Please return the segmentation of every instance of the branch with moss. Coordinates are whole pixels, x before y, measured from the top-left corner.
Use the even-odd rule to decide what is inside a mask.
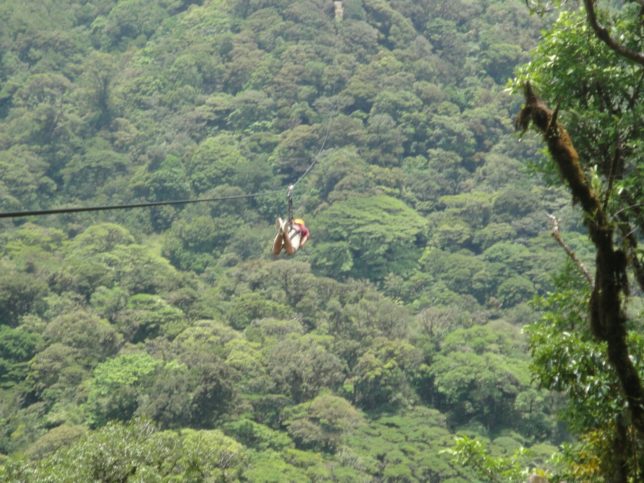
[[[595,281],[590,302],[590,315],[591,329],[596,338],[607,343],[609,360],[616,372],[627,403],[632,422],[641,437],[644,437],[644,394],[640,377],[631,359],[626,339],[626,315],[622,307],[621,299],[628,293],[626,270],[627,258],[623,251],[615,248],[613,242],[614,228],[597,194],[592,188],[581,167],[578,154],[567,131],[558,121],[558,107],[553,112],[534,92],[530,83],[526,83],[524,91],[526,103],[516,119],[516,128],[525,131],[531,123],[542,133],[547,144],[549,153],[558,167],[562,177],[568,185],[573,195],[573,200],[580,203],[584,212],[586,225],[596,250],[596,264]]]

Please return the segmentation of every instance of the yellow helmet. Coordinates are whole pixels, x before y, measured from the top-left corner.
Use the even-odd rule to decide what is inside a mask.
[[[299,218],[295,218],[294,220],[293,218],[293,222],[300,225],[304,225],[305,223],[303,219]]]

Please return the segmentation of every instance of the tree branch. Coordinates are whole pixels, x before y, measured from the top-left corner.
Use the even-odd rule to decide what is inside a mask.
[[[591,275],[583,263],[578,258],[575,253],[563,240],[560,233],[558,219],[553,214],[548,214],[552,226],[551,231],[551,235],[559,245],[563,248],[565,252],[584,276],[591,288],[594,284],[594,283]]]
[[[607,343],[607,357],[615,371],[630,414],[632,423],[640,438],[644,438],[644,393],[640,376],[629,354],[629,348],[626,341],[626,316],[622,308],[621,299],[628,291],[626,271],[627,258],[623,251],[615,249],[613,243],[614,228],[597,195],[590,186],[581,168],[578,155],[567,130],[557,122],[558,108],[552,111],[533,91],[531,86],[528,82],[525,86],[525,96],[526,102],[515,123],[517,128],[525,131],[532,122],[543,135],[551,156],[557,165],[562,176],[572,192],[573,198],[581,204],[585,215],[585,222],[596,251],[596,262],[595,281],[590,302],[590,324],[592,332],[596,338]]]
[[[640,289],[640,290],[644,291],[644,265],[638,257],[638,243],[627,217],[623,213],[619,213],[615,216],[620,220],[619,227],[625,242],[625,247],[627,251],[627,254],[630,260],[634,275]]]
[[[584,0],[584,4],[588,21],[596,35],[600,40],[604,42],[607,46],[620,55],[639,64],[644,66],[644,53],[633,51],[615,41],[610,35],[607,29],[600,25],[598,22],[594,6],[594,0]]]

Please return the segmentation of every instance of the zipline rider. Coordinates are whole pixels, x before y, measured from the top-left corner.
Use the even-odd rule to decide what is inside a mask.
[[[288,219],[286,221],[279,217],[276,222],[278,231],[273,244],[273,255],[278,257],[282,250],[285,250],[288,255],[292,255],[305,245],[310,236],[310,231],[306,226],[304,220],[300,218],[293,218],[292,211],[292,193],[295,185],[290,185],[288,191]]]

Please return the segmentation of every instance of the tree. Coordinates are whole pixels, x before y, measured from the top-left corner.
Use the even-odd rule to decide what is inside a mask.
[[[84,87],[83,94],[86,99],[88,112],[86,116],[89,122],[97,129],[105,128],[109,126],[116,113],[112,91],[117,68],[114,60],[112,56],[108,54],[100,52],[95,52],[86,62],[87,67],[84,70],[84,76],[83,81]]]
[[[564,407],[563,418],[579,438],[564,454],[563,461],[569,463],[560,467],[563,477],[574,479],[604,478],[602,475],[638,474],[638,447],[637,436],[632,427],[624,433],[620,426],[626,426],[624,408],[628,405],[620,389],[619,377],[606,356],[606,342],[596,340],[589,327],[587,307],[590,297],[590,289],[573,264],[569,263],[564,271],[555,278],[555,292],[538,299],[538,305],[543,314],[540,320],[528,327],[528,331],[532,356],[532,371],[541,386],[548,389],[565,392],[569,401]],[[642,363],[644,351],[644,341],[639,333],[630,333],[628,342],[638,373],[642,373]]]
[[[320,214],[312,228],[322,239],[326,238],[331,244],[323,244],[313,249],[313,266],[326,273],[332,273],[333,268],[343,268],[340,273],[377,280],[381,279],[389,272],[405,272],[415,263],[419,255],[418,247],[425,236],[425,220],[401,201],[385,195],[355,197],[336,203]]]
[[[277,451],[281,451],[287,448],[292,448],[294,444],[290,437],[282,432],[274,430],[266,426],[251,420],[242,418],[226,424],[223,428],[227,434],[232,435],[239,441],[247,447],[261,451],[271,449]]]
[[[588,23],[593,30],[596,37],[603,42],[616,53],[634,62],[644,65],[644,54],[636,50],[632,50],[630,45],[615,40],[608,28],[600,24],[598,20],[598,13],[594,0],[584,0],[583,3]],[[642,2],[633,1],[632,3],[641,3]],[[599,15],[604,15],[603,10]],[[624,41],[623,36],[619,41]],[[562,3],[559,0],[557,4]],[[632,7],[636,9],[637,5]],[[641,9],[639,14],[642,15]]]
[[[483,480],[495,483],[509,482],[514,483],[524,483],[528,474],[525,467],[529,464],[528,453],[524,448],[518,448],[511,457],[497,456],[490,455],[487,448],[481,441],[464,436],[460,436],[456,438],[454,447],[447,451],[455,465],[463,465],[473,469],[476,475]],[[528,481],[532,482],[546,481],[548,480],[533,480],[531,477]],[[545,477],[545,473],[540,471],[541,475]]]
[[[248,464],[243,473],[245,480],[261,483],[278,483],[282,481],[303,481],[307,480],[307,475],[304,469],[298,468],[284,460],[281,456],[282,453],[278,453],[274,451],[265,451],[250,455]]]
[[[384,414],[373,417],[367,424],[362,424],[344,436],[340,451],[347,456],[347,460],[352,467],[369,475],[361,479],[379,479],[388,481],[474,481],[468,474],[449,462],[441,450],[453,438],[448,430],[445,416],[435,409],[419,406],[392,414]]]
[[[88,300],[99,287],[110,288],[117,284],[126,291],[150,293],[156,293],[177,288],[177,272],[169,265],[168,261],[153,253],[147,246],[135,244],[132,235],[123,227],[117,224],[106,223],[93,225],[77,236],[66,246],[64,262],[51,278],[54,287],[62,291],[76,291],[84,294]]]
[[[390,115],[386,113],[376,113],[370,115],[367,126],[367,130],[366,141],[367,147],[364,151],[365,157],[373,164],[384,166],[398,166],[401,164],[404,152],[403,141],[403,135],[400,129]],[[371,112],[373,113],[375,105]]]
[[[50,430],[29,446],[26,452],[30,458],[39,459],[44,457],[63,447],[68,446],[85,434],[87,430],[83,426],[79,426],[66,424],[63,424]]]
[[[234,384],[232,371],[225,363],[217,358],[203,356],[197,361],[190,361],[195,382],[189,406],[192,423],[195,427],[207,429],[215,427],[232,407],[233,409],[237,400],[237,389]]]
[[[60,172],[67,192],[86,198],[95,195],[97,187],[101,186],[116,176],[126,173],[130,161],[126,155],[115,152],[105,140],[98,138],[86,143],[85,152],[72,158]]]
[[[343,434],[350,432],[362,422],[362,417],[359,411],[352,406],[349,402],[342,398],[328,394],[323,394],[310,401],[308,401],[288,409],[285,415],[285,423],[291,436],[295,440],[299,447],[306,448],[313,448],[324,451],[334,452],[339,445]]]
[[[253,321],[259,319],[274,318],[287,319],[292,313],[290,309],[283,304],[269,300],[255,292],[246,292],[235,298],[232,302],[229,311],[228,319],[233,327],[240,330],[244,329]]]
[[[434,388],[445,408],[449,410],[454,422],[463,424],[474,418],[484,424],[489,431],[497,430],[510,424],[516,416],[513,410],[514,403],[518,394],[527,388],[529,382],[528,363],[517,355],[519,347],[512,347],[519,344],[507,334],[511,328],[507,323],[456,329],[441,341],[440,353],[435,357],[430,369],[434,379]]]
[[[0,172],[2,180],[0,186],[0,206],[7,210],[12,209],[18,209],[22,207],[30,207],[36,204],[43,195],[50,195],[55,188],[55,183],[46,175],[48,166],[44,159],[27,146],[20,144],[0,152]]]
[[[234,185],[245,186],[248,174],[252,169],[252,163],[242,154],[239,142],[231,134],[219,134],[203,141],[196,149],[188,161],[188,175],[193,188],[196,193],[202,193],[223,183]]]
[[[226,230],[221,230],[210,216],[202,215],[188,217],[185,214],[174,222],[169,233],[165,238],[163,249],[163,254],[179,269],[190,269],[201,273],[214,262],[215,258],[212,253],[217,245],[224,243],[235,225],[230,222]]]
[[[138,398],[139,403],[136,412],[137,416],[151,419],[163,429],[171,428],[175,429],[191,425],[193,421],[193,415],[190,407],[192,392],[194,388],[194,378],[185,364],[173,360],[166,364],[157,366],[154,371],[153,380]]]
[[[235,367],[227,365],[224,359],[226,355],[225,343],[237,338],[239,334],[223,323],[209,320],[202,320],[194,323],[183,331],[172,341],[171,352],[179,365],[177,368],[174,362],[167,363],[163,371],[155,376],[157,388],[167,383],[161,380],[164,372],[169,375],[175,385],[188,393],[187,403],[182,410],[182,418],[187,417],[193,427],[211,428],[225,416],[231,408],[235,408],[238,401],[239,388],[236,384],[237,376]],[[154,400],[158,394],[151,390],[147,394]],[[187,381],[181,381],[184,376]],[[177,399],[184,397],[178,395]]]
[[[26,380],[27,388],[26,392],[30,399],[45,401],[50,405],[56,402],[73,400],[77,395],[78,386],[87,375],[87,371],[83,367],[77,350],[59,343],[53,343],[35,355],[29,362],[29,367]]]
[[[299,403],[314,397],[324,388],[333,390],[337,389],[344,378],[345,367],[342,360],[330,352],[312,336],[299,336],[291,335],[273,344],[267,345],[265,358],[269,375],[275,387],[275,392],[288,395],[294,402]]]
[[[71,83],[66,77],[60,74],[47,73],[49,74],[36,74],[30,77],[24,84],[21,89],[16,92],[15,97],[16,109],[13,115],[22,116],[22,119],[32,121],[27,124],[21,124],[29,127],[29,131],[21,133],[21,138],[25,140],[44,144],[55,139],[63,127],[62,119],[66,116],[65,107],[63,102],[64,96],[71,88]]]
[[[72,445],[61,447],[43,459],[30,462],[15,458],[0,466],[0,478],[7,481],[41,480],[45,479],[83,481],[125,481],[136,478],[146,481],[178,480],[191,482],[202,481],[223,481],[238,480],[246,458],[246,448],[217,430],[199,431],[188,429],[180,431],[159,431],[151,422],[139,420],[128,424],[110,423],[99,430],[75,437]]]
[[[2,272],[0,276],[0,324],[7,325],[14,327],[18,325],[18,318],[22,315],[35,309],[37,310],[39,305],[47,289],[47,284],[42,280],[30,274],[15,270],[15,268],[10,265],[4,263],[0,265]]]
[[[635,231],[644,228],[644,221],[641,216],[642,180],[641,160],[644,156],[641,120],[644,114],[641,92],[642,67],[637,55],[626,54],[622,49],[640,49],[642,12],[640,2],[625,2],[617,8],[598,10],[597,2],[587,1],[581,10],[561,13],[559,19],[534,51],[532,63],[520,69],[515,85],[523,85],[526,102],[517,120],[517,127],[525,130],[531,122],[544,135],[551,158],[576,202],[582,206],[584,222],[595,249],[595,276],[588,305],[590,330],[597,341],[605,345],[601,352],[615,372],[622,393],[612,397],[626,399],[626,411],[613,417],[608,445],[613,450],[598,454],[600,461],[608,463],[611,454],[623,455],[616,465],[607,465],[598,473],[619,481],[641,478],[641,447],[633,446],[628,435],[633,431],[641,440],[644,436],[644,388],[633,355],[637,353],[640,339],[636,334],[641,322],[630,320],[625,308],[629,291],[629,269],[640,289],[644,291],[644,264]],[[599,16],[610,21],[619,34],[621,46],[596,22]],[[593,431],[593,425],[583,425],[581,433],[588,437]],[[559,119],[559,111],[572,113],[563,118],[567,127]],[[545,99],[538,98],[533,86],[538,87]],[[579,378],[588,370],[579,366]],[[548,103],[557,104],[555,109],[549,108]],[[632,448],[632,454],[624,448]]]
[[[113,250],[116,246],[132,244],[134,242],[134,238],[126,228],[113,223],[100,223],[89,227],[75,238],[73,242],[69,247],[69,253],[75,253],[87,256]]]
[[[415,395],[412,384],[415,378],[420,376],[428,368],[422,364],[422,355],[417,349],[405,342],[394,340],[390,341],[383,338],[375,339],[372,347],[367,350],[361,355],[353,369],[353,374],[349,381],[353,388],[354,402],[366,410],[372,410],[382,408],[393,408],[409,406],[415,402]]]
[[[163,335],[172,339],[186,327],[185,316],[181,310],[172,306],[159,296],[146,294],[138,294],[129,298],[125,307],[115,316],[115,321],[125,339],[135,343]]]
[[[4,325],[0,325],[0,388],[12,382],[18,381],[26,376],[26,362],[37,352],[37,348],[42,344],[42,337],[38,334],[29,332],[21,328],[15,329]]]
[[[299,124],[294,127],[286,131],[281,135],[279,143],[274,152],[274,170],[279,174],[284,175],[287,179],[294,178],[303,174],[312,161],[317,147],[319,150],[320,142],[320,135],[314,126],[303,124]]]
[[[122,339],[114,327],[104,320],[76,305],[69,310],[48,322],[43,334],[45,340],[48,344],[60,343],[77,350],[82,362],[89,366],[95,363],[115,354],[122,343]]]
[[[165,2],[154,1],[148,4],[140,0],[127,0],[114,6],[106,17],[100,17],[94,21],[93,25],[97,41],[104,47],[123,46],[128,41],[150,36],[161,23],[166,14],[161,5]]]
[[[315,171],[310,172],[314,180],[313,184],[323,200],[340,201],[353,195],[357,192],[364,192],[373,186],[373,180],[368,169],[368,164],[360,157],[354,147],[326,151],[321,157]],[[348,129],[343,132],[344,135],[350,135],[352,130],[346,125]]]
[[[118,356],[98,365],[95,369],[89,385],[87,405],[89,422],[93,427],[102,426],[111,420],[127,421],[131,418],[138,406],[138,396],[150,382],[150,377],[161,361],[154,358],[144,353],[135,353]]]

